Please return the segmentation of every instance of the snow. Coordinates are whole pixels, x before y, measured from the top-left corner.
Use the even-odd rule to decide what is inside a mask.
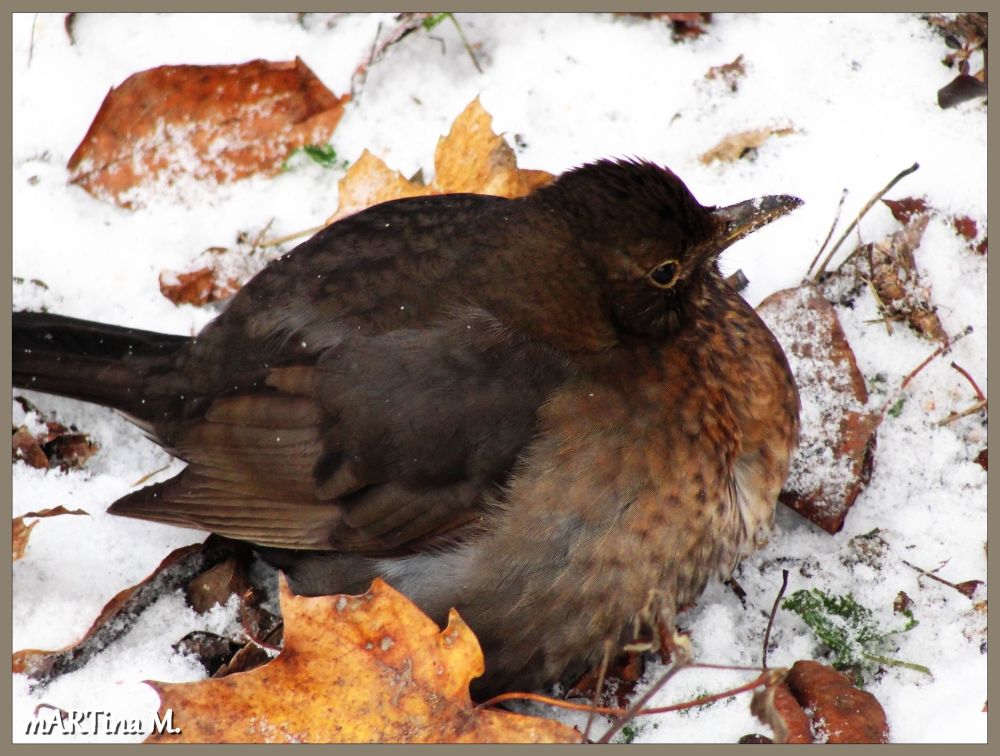
[[[744,294],[751,303],[799,282],[829,229],[843,188],[850,190],[835,238],[872,194],[915,160],[921,165],[887,196],[922,196],[946,214],[969,215],[986,232],[986,103],[981,98],[941,111],[935,93],[955,75],[940,62],[948,48],[915,14],[716,14],[701,38],[675,44],[664,24],[602,14],[458,15],[485,71],[478,74],[450,23],[412,33],[372,66],[332,139],[339,159],[356,160],[366,147],[405,175],[432,176],[434,147],[458,114],[477,94],[518,154],[519,166],[557,172],[602,156],[640,156],[672,167],[704,204],[724,205],[766,194],[795,194],[805,206],[737,244],[724,258],[725,273],[741,268],[751,281]],[[13,261],[15,309],[37,309],[172,333],[195,334],[216,311],[175,305],[158,293],[159,272],[189,270],[209,246],[235,246],[239,231],[279,236],[318,225],[335,210],[339,170],[304,162],[284,174],[222,186],[189,182],[179,195],[145,195],[143,210],[125,211],[68,184],[65,166],[108,90],[139,70],[162,65],[303,59],[335,94],[344,93],[386,14],[311,17],[299,24],[294,15],[79,15],[70,45],[60,14],[13,15]],[[938,426],[940,419],[975,402],[971,386],[949,363],[962,365],[986,394],[986,259],[972,253],[944,218],[932,217],[916,255],[947,333],[974,330],[910,382],[898,417],[887,416],[879,431],[874,475],[835,537],[780,507],[769,545],[743,563],[735,576],[747,594],[745,610],[730,589],[715,583],[681,619],[700,662],[759,667],[764,628],[785,568],[792,572],[787,592],[814,587],[852,595],[888,626],[901,624],[891,605],[899,590],[909,594],[919,626],[895,638],[894,657],[931,667],[933,678],[905,668],[888,668],[867,686],[887,710],[894,742],[985,742],[986,732],[985,612],[961,594],[902,565],[904,559],[954,582],[986,578],[986,472],[972,460],[987,443],[983,412]],[[204,534],[106,515],[103,509],[153,470],[161,481],[182,467],[111,411],[19,390],[41,409],[90,433],[103,448],[81,472],[44,472],[13,465],[13,515],[60,504],[91,516],[46,518],[34,529],[25,557],[14,565],[13,648],[59,648],[83,635],[109,597],[144,578],[174,548],[202,540]],[[235,620],[232,605],[200,618],[175,594],[156,602],[129,633],[79,670],[35,691],[24,676],[13,676],[13,740],[56,740],[23,733],[38,703],[146,718],[157,708],[157,696],[142,680],[192,681],[204,673],[170,647],[191,629],[222,630]],[[936,346],[899,324],[888,335],[867,293],[837,310],[877,408]],[[734,742],[750,732],[770,733],[750,715],[748,693],[697,710],[638,719],[634,742]],[[652,703],[661,706],[750,681],[756,673],[689,668],[679,673]],[[795,133],[767,140],[752,160],[704,165],[697,157],[737,131],[789,125]],[[771,635],[771,667],[819,654],[811,633],[795,615],[780,610]],[[845,243],[838,260],[860,241],[879,241],[899,227],[880,202]],[[889,548],[875,565],[850,561],[849,540],[878,527]],[[735,91],[704,73],[741,55],[748,72]],[[76,736],[62,739],[135,741],[137,736]],[[557,715],[582,727],[585,717]]]

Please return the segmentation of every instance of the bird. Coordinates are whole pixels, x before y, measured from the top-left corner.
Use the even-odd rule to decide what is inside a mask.
[[[730,245],[802,204],[795,196],[769,195],[727,206],[703,206],[671,169],[635,157],[582,163],[525,197],[510,199],[467,193],[387,201],[337,221],[263,268],[196,337],[172,335],[36,312],[13,313],[13,384],[114,408],[187,466],[173,478],[133,491],[109,506],[113,514],[195,528],[249,543],[261,559],[285,573],[293,593],[306,596],[362,593],[380,577],[441,624],[453,607],[480,639],[486,670],[471,686],[477,701],[506,690],[534,690],[575,679],[598,664],[609,642],[623,644],[652,618],[668,629],[713,577],[728,577],[739,560],[766,541],[798,435],[799,397],[783,348],[748,303],[722,277],[717,260]]]

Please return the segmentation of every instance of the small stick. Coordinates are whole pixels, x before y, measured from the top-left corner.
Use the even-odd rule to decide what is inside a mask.
[[[604,651],[602,661],[600,666],[594,694],[593,705],[588,717],[581,741],[585,743],[589,741],[589,736],[597,708],[600,704],[600,696],[605,682],[605,678],[609,664],[612,646],[612,642],[606,639],[604,642]]]
[[[919,567],[911,563],[904,559],[905,560],[901,560],[904,564],[921,573],[921,576],[925,576],[931,579],[961,592],[961,591],[957,585],[945,579],[939,577],[932,573],[932,572]]]
[[[915,162],[913,165],[897,174],[886,186],[872,197],[864,206],[836,243],[824,260],[813,279],[818,280],[825,272],[827,266],[844,241],[864,216],[878,200],[882,198],[893,186],[906,176],[914,172],[919,168],[919,164]]]
[[[471,59],[478,73],[482,74],[483,72],[471,46],[465,36],[460,24],[455,17],[454,13],[447,13],[448,16],[456,28],[465,48]]]
[[[950,366],[964,376],[972,386],[976,394],[977,398],[981,401],[985,401],[986,397],[970,374],[963,368],[953,361],[951,361]]]
[[[144,475],[138,479],[138,480],[131,484],[131,487],[136,487],[144,483],[154,476],[166,470],[170,467],[172,463],[169,463],[158,469]]]
[[[615,735],[626,725],[639,715],[642,709],[666,684],[676,674],[689,664],[683,662],[676,662],[671,665],[670,669],[631,706],[598,741],[599,744],[608,744]]]
[[[944,426],[961,418],[975,413],[987,407],[987,399],[982,399],[966,409],[958,412],[953,412],[943,419],[938,422],[938,426]]]
[[[772,627],[780,601],[784,594],[787,588],[789,576],[789,570],[783,568],[782,573],[782,585],[773,604],[766,630],[763,643],[762,666],[766,671],[767,668],[767,656],[769,639]]]
[[[264,240],[260,241],[256,246],[261,247],[267,247],[274,246],[306,236],[314,234],[326,228],[326,223],[315,227],[302,230],[277,238]]]
[[[848,189],[844,188],[841,195],[835,214],[834,218],[827,235],[818,251],[809,266],[806,276],[807,278],[812,271],[830,240],[837,224],[839,220],[843,205],[848,194]]]

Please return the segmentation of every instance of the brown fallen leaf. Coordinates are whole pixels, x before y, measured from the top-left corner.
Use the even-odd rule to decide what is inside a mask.
[[[14,462],[21,461],[34,468],[45,469],[49,468],[49,459],[36,439],[25,425],[14,429],[12,437],[12,458]]]
[[[833,744],[860,743],[887,743],[889,738],[889,728],[884,709],[873,695],[854,686],[849,677],[826,665],[810,660],[800,660],[793,665],[786,680],[789,689],[802,708],[811,715],[813,733],[819,741]]]
[[[704,78],[711,80],[718,80],[726,84],[733,93],[738,90],[739,81],[746,75],[746,69],[743,62],[743,56],[741,53],[731,62],[717,66],[710,67]]]
[[[163,66],[136,73],[110,90],[83,140],[69,160],[70,180],[97,197],[108,198],[127,208],[140,204],[141,190],[169,187],[182,177],[203,181],[230,182],[258,173],[275,174],[290,152],[302,146],[327,143],[341,117],[348,96],[336,98],[299,58],[289,62],[251,61],[243,64],[206,66],[189,65]]]
[[[881,413],[867,409],[868,396],[864,380],[833,306],[810,285],[775,292],[758,306],[757,311],[784,348],[797,383],[802,404],[800,438],[780,500],[828,532],[839,532],[850,508],[870,478],[873,452]]]
[[[884,315],[890,318],[905,320],[918,333],[927,338],[943,342],[947,340],[947,336],[931,302],[930,287],[916,266],[914,251],[919,246],[929,219],[927,215],[917,215],[903,229],[871,246],[869,253],[869,274],[872,285],[877,293]]]
[[[435,151],[435,174],[433,185],[436,193],[442,194],[467,192],[512,198],[526,195],[554,177],[543,171],[525,171],[518,168],[514,151],[501,136],[493,132],[491,116],[476,97],[454,121],[448,135],[440,138]]]
[[[882,201],[889,209],[895,219],[905,225],[908,224],[913,216],[927,212],[929,208],[925,198],[907,197],[900,200],[881,199]]]
[[[335,213],[326,220],[328,224],[366,208],[389,200],[437,193],[430,187],[407,179],[400,173],[391,169],[380,159],[365,149],[359,159],[352,164],[345,175],[338,183],[338,207]]]
[[[159,287],[162,294],[176,305],[189,304],[200,306],[213,302],[228,299],[240,288],[241,283],[235,279],[219,281],[219,271],[213,267],[205,267],[186,273],[180,272],[161,271],[159,278]]]
[[[34,679],[37,685],[44,685],[61,675],[78,669],[108,645],[129,630],[135,617],[168,590],[176,590],[194,575],[226,557],[231,551],[231,542],[211,536],[203,543],[179,548],[169,554],[148,577],[138,584],[120,591],[105,606],[81,640],[62,649],[50,651],[34,649],[24,649],[13,654],[12,671],[16,674],[24,674]]]
[[[988,470],[988,448],[983,448],[976,457],[974,461],[981,466],[982,466],[984,470]]]
[[[23,557],[33,528],[37,525],[38,520],[27,525],[25,523],[26,518],[44,518],[65,515],[90,515],[82,509],[70,510],[61,505],[56,507],[30,512],[13,519],[13,561],[17,561]]]
[[[766,127],[730,134],[698,158],[706,165],[714,161],[727,162],[734,162],[757,149],[773,136],[784,136],[796,133],[792,127]]]
[[[29,540],[31,531],[37,524],[38,520],[26,525],[23,517],[13,518],[12,532],[13,550],[13,561],[17,561],[23,557]]]
[[[282,576],[280,589],[285,628],[283,652],[271,662],[246,673],[192,683],[149,683],[161,696],[161,712],[170,709],[182,732],[150,736],[146,742],[271,742],[389,742],[394,743],[469,742],[580,742],[580,733],[555,721],[518,715],[497,709],[474,709],[468,690],[469,681],[483,672],[483,658],[475,637],[453,609],[443,632],[404,596],[377,579],[367,593],[357,596],[294,597]]]
[[[32,404],[22,397],[15,397],[15,401],[19,403],[26,412],[37,415],[44,429],[31,432],[25,424],[15,428],[12,437],[12,461],[22,461],[33,467],[47,469],[55,465],[64,470],[81,468],[87,460],[100,448],[88,435],[78,432],[75,427],[67,427],[51,418],[46,416]]]
[[[366,150],[339,182],[339,201],[337,211],[326,220],[328,224],[378,203],[406,197],[468,192],[513,198],[526,195],[555,178],[544,171],[517,168],[516,155],[503,138],[492,131],[492,117],[482,106],[477,96],[454,121],[448,135],[439,138],[435,153],[435,178],[429,185],[406,178]]]

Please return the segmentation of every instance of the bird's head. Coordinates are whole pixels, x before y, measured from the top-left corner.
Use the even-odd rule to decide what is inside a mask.
[[[802,200],[788,195],[767,196],[724,207],[703,207],[674,172],[649,162],[601,160],[567,172],[546,190],[552,201],[578,229],[582,243],[578,257],[594,267],[602,288],[607,310],[619,332],[644,336],[667,335],[682,324],[692,307],[701,305],[724,285],[717,267],[717,258],[728,246],[801,205]]]

